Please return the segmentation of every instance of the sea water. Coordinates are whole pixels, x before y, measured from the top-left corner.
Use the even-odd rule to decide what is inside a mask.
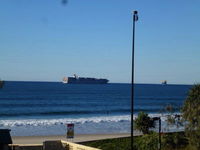
[[[130,133],[130,108],[131,84],[119,84],[115,83],[105,84],[64,84],[60,82],[18,82],[6,81],[4,87],[0,91],[0,128],[7,128],[11,129],[11,134],[15,136],[47,135],[62,135],[66,133],[66,124],[71,123],[75,123],[75,134],[95,134],[124,133]],[[162,122],[162,131],[169,130],[169,128],[166,123],[165,108],[167,105],[171,105],[175,108],[174,112],[179,113],[181,108],[190,88],[193,86],[189,85],[173,85],[151,84],[135,84],[134,116],[136,117],[138,112],[143,111],[149,114],[151,117],[156,116],[161,116]]]

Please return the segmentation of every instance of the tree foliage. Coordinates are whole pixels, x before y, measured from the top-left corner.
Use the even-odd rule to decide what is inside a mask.
[[[140,112],[138,115],[138,116],[135,121],[135,128],[140,131],[144,134],[148,134],[149,133],[149,129],[155,127],[154,122],[148,115],[148,114],[144,112]]]
[[[178,147],[181,148],[186,147],[188,145],[188,141],[186,137],[185,138],[185,133],[183,132],[175,132],[173,133],[168,133],[163,135],[162,140],[163,147],[165,147],[165,149],[177,149]]]
[[[173,105],[170,104],[166,106],[165,109],[165,113],[167,113],[166,118],[167,116],[167,121],[166,119],[169,128],[170,125],[174,126],[172,125],[176,125],[177,129],[178,128],[181,126],[185,126],[183,124],[183,120],[180,118],[182,118],[180,114],[175,113],[175,110],[178,110],[176,109],[181,110],[179,109],[178,108],[173,106]]]
[[[189,138],[190,143],[196,147],[196,149],[200,149],[200,84],[196,84],[198,85],[194,85],[189,92],[188,96],[185,101],[182,110],[183,118],[185,119],[187,123],[186,124],[186,128],[185,128],[187,135]]]

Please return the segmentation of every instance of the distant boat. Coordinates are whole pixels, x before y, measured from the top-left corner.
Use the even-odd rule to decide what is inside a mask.
[[[162,82],[163,85],[167,85],[167,80],[165,80],[163,81]]]
[[[3,80],[0,80],[0,88],[3,88],[4,82]]]
[[[86,77],[79,77],[75,74],[74,73],[74,77],[64,77],[62,82],[66,84],[66,83],[69,84],[107,84],[109,80],[105,79],[90,78]]]

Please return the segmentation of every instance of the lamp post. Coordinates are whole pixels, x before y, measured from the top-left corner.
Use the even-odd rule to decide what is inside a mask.
[[[133,130],[134,132],[133,126],[133,122],[134,106],[134,55],[135,39],[135,23],[138,19],[138,13],[137,11],[133,11],[133,31],[132,46],[132,72],[131,87],[131,150],[135,149],[133,147],[134,140],[133,137]]]

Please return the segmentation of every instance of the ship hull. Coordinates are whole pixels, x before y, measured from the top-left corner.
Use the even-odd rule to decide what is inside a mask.
[[[107,84],[108,82],[108,80],[107,79],[103,79],[89,78],[78,78],[68,77],[67,80],[67,82],[65,83],[70,84]]]

